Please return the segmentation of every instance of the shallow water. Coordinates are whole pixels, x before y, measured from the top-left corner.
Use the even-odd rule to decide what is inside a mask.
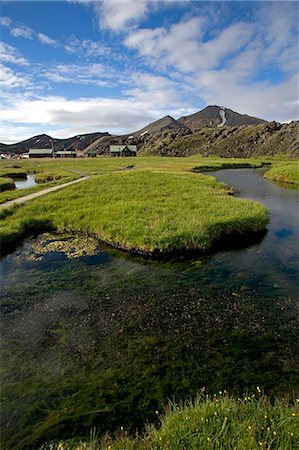
[[[247,169],[217,171],[214,176],[238,189],[240,196],[260,200],[270,209],[270,220],[267,233],[262,240],[249,248],[228,251],[190,260],[155,261],[131,256],[83,241],[83,252],[77,252],[77,241],[65,236],[67,251],[63,252],[60,247],[46,247],[59,242],[60,237],[49,237],[26,241],[21,248],[1,261],[2,352],[1,356],[2,388],[3,442],[6,448],[37,448],[38,443],[58,437],[88,434],[94,425],[100,433],[123,426],[127,429],[139,427],[147,420],[157,420],[156,410],[161,411],[168,398],[179,400],[194,396],[203,388],[210,392],[226,389],[236,394],[260,385],[270,394],[291,393],[298,385],[297,347],[298,247],[298,192],[280,187],[263,179],[258,171]]]
[[[14,181],[16,188],[16,189],[20,189],[29,188],[34,186],[37,184],[33,176],[31,175],[27,175],[26,179],[22,178],[18,179],[19,178],[15,178]]]

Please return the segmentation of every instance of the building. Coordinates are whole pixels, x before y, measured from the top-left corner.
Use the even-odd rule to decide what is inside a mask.
[[[60,150],[55,152],[55,157],[61,157],[66,158],[64,157],[70,158],[74,158],[78,155],[76,155],[76,151],[68,150]]]
[[[29,154],[29,158],[37,158],[54,157],[54,153],[53,149],[29,149],[28,156]]]
[[[124,156],[125,157],[132,156],[136,156],[137,154],[137,146],[135,145],[110,145],[110,155],[113,156],[120,157]]]

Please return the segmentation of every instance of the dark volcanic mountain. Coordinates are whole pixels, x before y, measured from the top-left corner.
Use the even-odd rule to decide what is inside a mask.
[[[0,144],[0,150],[7,152],[12,152],[17,154],[27,152],[30,148],[35,149],[41,148],[44,149],[48,149],[54,146],[54,150],[77,150],[75,149],[83,150],[95,141],[101,137],[106,136],[110,136],[108,132],[97,132],[88,134],[78,135],[65,139],[55,139],[45,134],[35,136],[26,140],[13,144],[8,145],[4,144]]]
[[[226,125],[227,126],[255,125],[257,124],[266,123],[266,121],[264,120],[246,115],[242,115],[227,108],[218,106],[209,106],[198,112],[197,113],[179,118],[177,122],[181,123],[192,130],[197,130],[204,127],[213,127]]]
[[[187,129],[188,127],[182,123],[179,122],[170,116],[168,115],[151,123],[145,127],[131,134],[134,136],[139,135],[148,132],[149,134],[153,134],[159,132],[170,130]]]

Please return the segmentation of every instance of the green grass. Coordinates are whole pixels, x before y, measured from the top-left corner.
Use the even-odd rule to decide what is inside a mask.
[[[0,165],[1,166],[0,173],[0,177],[20,178],[26,178],[27,174],[26,173],[21,167],[17,168],[18,167],[15,168],[8,164],[4,162]]]
[[[104,438],[98,439],[93,432],[89,440],[77,442],[71,441],[52,443],[51,449],[59,450],[94,450],[98,449],[119,450],[145,450],[158,449],[162,450],[187,449],[242,450],[267,449],[294,450],[298,445],[299,439],[298,406],[299,400],[289,403],[284,400],[276,400],[272,402],[264,396],[260,396],[258,391],[256,395],[245,395],[241,398],[231,397],[221,392],[213,397],[205,396],[199,396],[195,401],[182,405],[171,404],[163,416],[157,411],[160,421],[160,426],[148,425],[144,434],[136,437],[129,436],[125,430],[120,429],[115,439],[107,434]],[[43,447],[45,449],[49,448],[49,444]]]
[[[278,165],[272,168],[272,169],[265,173],[264,177],[270,180],[288,183],[299,185],[299,163],[297,162],[292,162],[294,163],[280,164]]]
[[[12,179],[11,178],[1,177],[0,178],[0,193],[10,190],[13,190],[15,187],[15,185]]]
[[[70,231],[94,236],[111,245],[127,250],[144,254],[155,254],[198,250],[204,252],[210,250],[216,242],[231,235],[259,231],[265,228],[268,220],[267,208],[256,202],[238,199],[232,196],[224,184],[216,182],[215,178],[191,173],[140,170],[138,171],[120,171],[96,176],[78,185],[69,187],[13,209],[10,214],[4,211],[3,225],[0,237],[2,247],[38,230],[53,229],[60,231]]]
[[[66,183],[80,177],[80,174],[63,170],[51,169],[53,170],[42,169],[35,169],[31,167],[28,173],[35,174],[34,178],[38,184],[29,188],[19,189],[8,191],[0,191],[0,204],[4,203],[7,201],[13,200],[30,194],[36,192],[43,190],[47,188]],[[21,172],[25,174],[24,179],[26,175],[27,176],[25,172]],[[2,178],[0,176],[0,184]]]

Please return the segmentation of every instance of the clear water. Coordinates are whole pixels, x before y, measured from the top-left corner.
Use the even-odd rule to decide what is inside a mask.
[[[16,189],[20,189],[29,188],[34,186],[37,184],[33,176],[29,175],[28,174],[26,179],[22,178],[18,179],[14,179],[14,184],[15,182]]]
[[[270,209],[270,222],[265,237],[249,247],[221,252],[214,255],[186,260],[156,261],[132,256],[100,246],[94,255],[71,258],[61,251],[43,252],[44,241],[40,238],[26,241],[19,249],[1,260],[2,285],[1,290],[1,344],[3,443],[6,449],[37,448],[40,443],[54,438],[88,435],[94,425],[100,433],[123,426],[127,429],[139,428],[146,420],[156,421],[156,410],[161,410],[169,398],[179,400],[194,396],[203,386],[209,392],[227,388],[232,394],[263,387],[270,394],[290,393],[298,387],[298,341],[297,312],[299,258],[298,253],[298,191],[286,189],[263,179],[258,171],[246,169],[215,172],[217,178],[233,186],[241,196],[262,201]],[[48,238],[55,242],[59,237]]]

